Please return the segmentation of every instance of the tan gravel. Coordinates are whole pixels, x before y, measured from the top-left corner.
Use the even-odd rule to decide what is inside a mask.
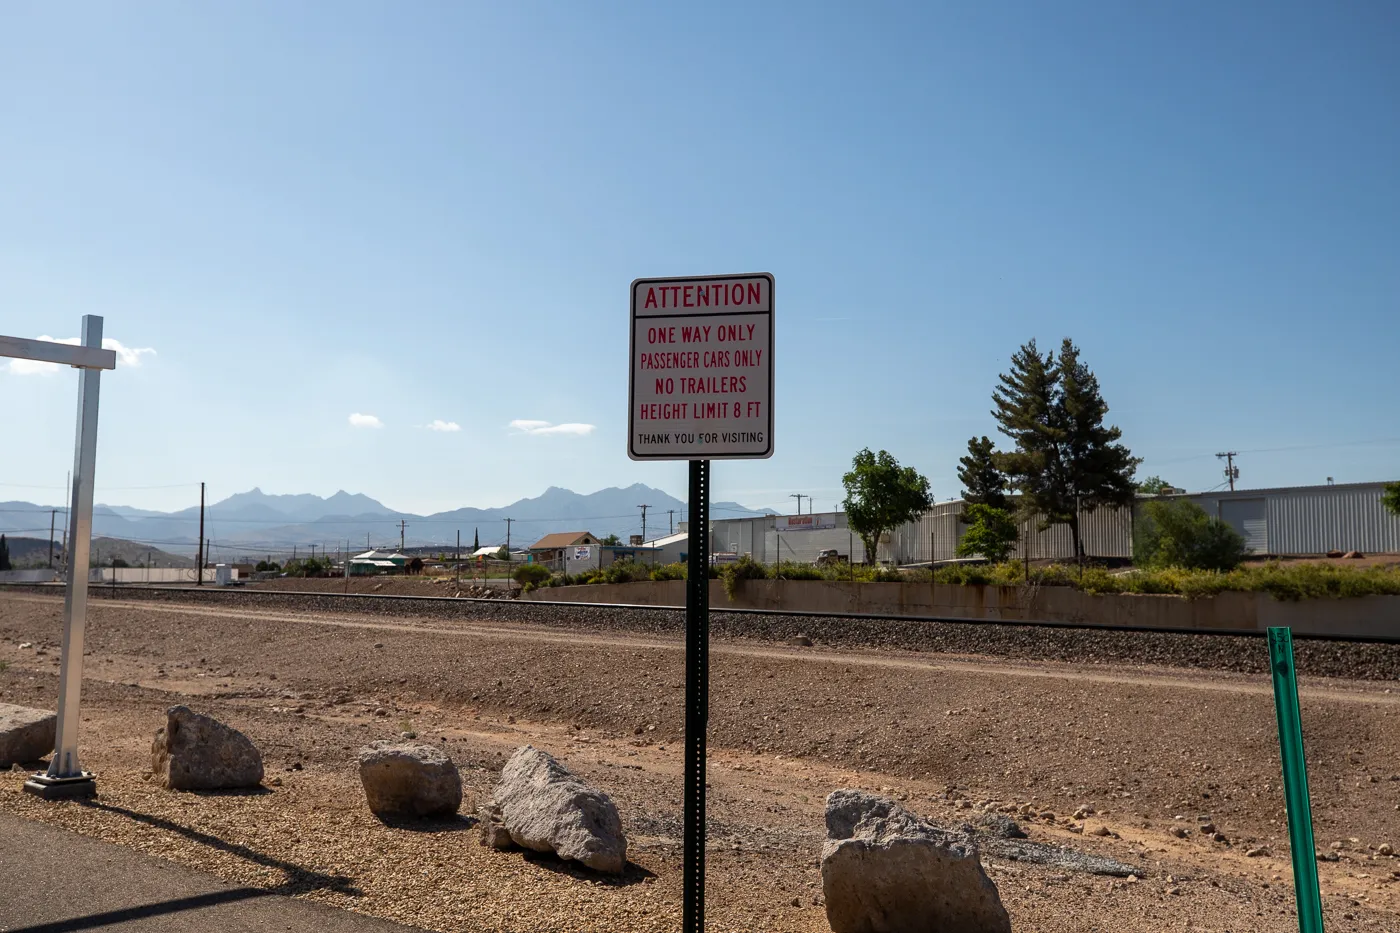
[[[681,659],[678,639],[613,636],[527,626],[130,604],[93,605],[85,692],[83,763],[100,774],[99,804],[47,804],[19,793],[23,775],[0,775],[0,807],[239,880],[438,930],[674,930],[679,924]],[[1033,838],[1112,856],[1144,868],[1136,883],[993,859],[990,866],[1018,931],[1288,930],[1291,889],[1268,680],[1261,677],[1136,668],[1012,662],[889,651],[854,651],[717,643],[713,663],[709,912],[714,930],[824,931],[818,864],[823,796],[838,786],[858,786],[903,797],[910,808],[941,822],[967,819],[984,806],[1025,806],[1054,818],[1020,817]],[[384,826],[366,811],[352,761],[360,744],[406,729],[445,747],[463,771],[468,808],[489,791],[504,756],[526,740],[547,749],[618,800],[636,863],[621,881],[603,881],[549,858],[483,850],[467,819],[411,829]],[[1376,852],[1400,839],[1400,731],[1394,727],[1400,699],[1375,682],[1308,681],[1304,703],[1320,848],[1340,841],[1339,861],[1321,864],[1330,931],[1400,929],[1399,861]],[[252,796],[165,793],[143,779],[151,737],[174,702],[186,702],[245,731],[264,751],[270,792]],[[0,701],[53,706],[61,602],[56,598],[0,595]],[[1197,832],[1201,816],[1214,821],[1228,843]]]

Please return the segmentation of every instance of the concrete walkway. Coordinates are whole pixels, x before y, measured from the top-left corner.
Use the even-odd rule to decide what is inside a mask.
[[[51,826],[0,813],[0,930],[4,933],[65,933],[90,930],[157,931],[164,933],[376,933],[409,933],[414,929],[304,900],[291,899],[260,888],[231,886],[213,877],[118,846],[85,837]]]

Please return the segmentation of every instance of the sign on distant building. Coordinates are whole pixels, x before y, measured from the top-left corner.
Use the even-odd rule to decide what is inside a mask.
[[[574,548],[574,555],[573,559],[576,561],[585,561],[591,559],[591,547],[587,546],[580,546]]]
[[[634,280],[631,293],[631,366],[629,396],[629,456],[635,460],[666,459],[693,460],[767,458],[773,454],[773,359],[774,277],[769,273]]]
[[[775,516],[775,529],[779,532],[786,532],[833,529],[837,527],[837,513],[823,513],[791,516]]]

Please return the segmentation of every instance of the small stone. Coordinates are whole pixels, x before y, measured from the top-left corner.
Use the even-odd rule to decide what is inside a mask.
[[[1378,855],[1389,857],[1394,855],[1394,850],[1391,844],[1387,843],[1382,843],[1377,849]]]
[[[1068,831],[1075,834],[1083,834],[1084,830],[1084,827],[1082,823],[1075,823],[1067,827]]]
[[[1108,837],[1113,835],[1111,830],[1105,825],[1099,824],[1090,834],[1097,837]]]
[[[1269,850],[1263,846],[1248,848],[1245,853],[1246,857],[1260,857],[1268,854]]]
[[[386,717],[389,715],[389,711],[383,707],[374,709],[374,715],[377,717]]]
[[[1199,831],[1204,835],[1211,836],[1217,832],[1217,826],[1212,822],[1207,822],[1199,827]]]
[[[1073,816],[1074,820],[1082,820],[1095,813],[1093,807],[1081,806],[1074,811]]]
[[[381,642],[377,642],[373,645],[376,649],[380,649],[384,647],[384,644]]]
[[[1219,843],[1228,843],[1227,837],[1223,833],[1217,832],[1211,836],[1212,841]]]
[[[800,897],[794,897],[791,901],[791,907],[798,908],[802,907]]]
[[[1180,893],[1180,888],[1175,886],[1169,887],[1166,891],[1167,894],[1173,896],[1178,896]]]
[[[808,647],[813,647],[813,640],[805,634],[799,634],[789,639],[789,644],[793,646]]]
[[[1139,879],[1136,874],[1129,874],[1126,879],[1127,882],[1133,884],[1138,883]]]
[[[1169,829],[1169,833],[1176,838],[1187,838],[1189,834],[1185,828],[1180,826],[1173,826]]]
[[[283,786],[283,782],[281,777],[274,777],[268,782],[270,786],[279,787]]]

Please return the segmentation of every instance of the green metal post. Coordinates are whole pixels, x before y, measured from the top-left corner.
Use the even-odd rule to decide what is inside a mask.
[[[1280,749],[1300,933],[1323,933],[1323,922],[1299,704],[1290,629],[1276,626],[1267,630],[1280,744]]]

